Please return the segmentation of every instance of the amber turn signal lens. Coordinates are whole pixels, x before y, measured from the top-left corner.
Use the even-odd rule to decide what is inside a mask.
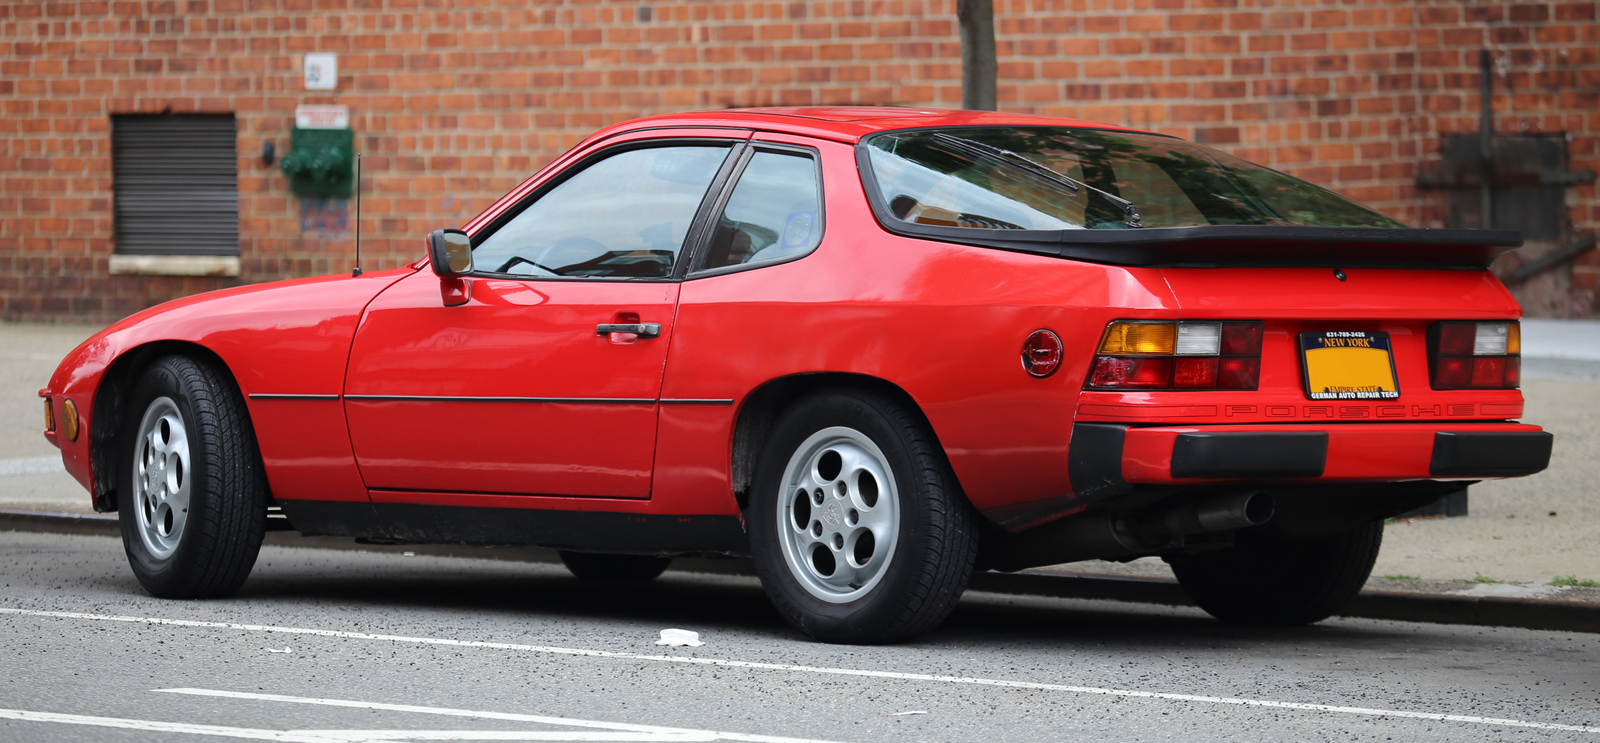
[[[1038,378],[1044,378],[1053,374],[1060,366],[1063,356],[1064,347],[1059,337],[1051,331],[1041,329],[1033,332],[1026,340],[1022,349],[1022,364],[1028,374]]]
[[[1509,322],[1506,353],[1509,355],[1520,355],[1520,322]]]
[[[62,407],[62,413],[61,417],[62,431],[68,441],[73,442],[78,438],[80,426],[79,414],[74,403],[70,400],[64,400]]]
[[[1108,327],[1099,350],[1100,354],[1127,355],[1171,355],[1175,353],[1177,338],[1177,323],[1145,323],[1113,322]]]
[[[45,431],[54,431],[56,427],[55,415],[52,400],[47,397],[44,401]]]

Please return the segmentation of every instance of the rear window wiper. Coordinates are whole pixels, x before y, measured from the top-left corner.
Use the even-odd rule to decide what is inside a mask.
[[[1136,206],[1132,202],[1074,179],[1022,155],[1002,148],[936,131],[932,136],[935,141],[967,154],[986,155],[1014,165],[1065,187],[1073,193],[1077,193],[1082,189],[1088,189],[1109,201],[1124,213],[1126,217],[1124,224],[1133,228],[1142,227],[1141,219]]]

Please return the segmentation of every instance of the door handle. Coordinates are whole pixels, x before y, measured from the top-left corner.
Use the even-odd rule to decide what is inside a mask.
[[[636,323],[632,324],[597,324],[597,335],[606,336],[615,333],[628,333],[643,339],[656,338],[660,335],[661,327],[660,323]]]

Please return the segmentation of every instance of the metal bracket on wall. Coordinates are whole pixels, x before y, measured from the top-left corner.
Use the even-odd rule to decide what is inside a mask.
[[[1566,245],[1516,268],[1503,278],[1506,284],[1520,283],[1550,268],[1572,261],[1580,255],[1597,246],[1597,236],[1593,233],[1585,233]]]

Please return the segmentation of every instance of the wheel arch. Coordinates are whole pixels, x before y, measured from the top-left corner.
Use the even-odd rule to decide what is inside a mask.
[[[748,496],[758,459],[768,434],[779,416],[800,398],[822,389],[856,389],[873,391],[896,400],[914,412],[944,454],[944,448],[928,418],[914,398],[903,388],[889,380],[865,374],[844,372],[814,372],[789,375],[768,380],[750,392],[740,404],[736,417],[731,453],[730,484],[741,511],[748,508]]]
[[[212,366],[224,373],[237,389],[238,380],[222,357],[212,350],[198,343],[180,340],[158,340],[135,346],[118,355],[101,376],[94,398],[90,430],[90,453],[94,482],[94,507],[97,512],[113,512],[117,510],[117,462],[119,437],[133,388],[144,371],[157,359],[174,354],[185,355]]]

